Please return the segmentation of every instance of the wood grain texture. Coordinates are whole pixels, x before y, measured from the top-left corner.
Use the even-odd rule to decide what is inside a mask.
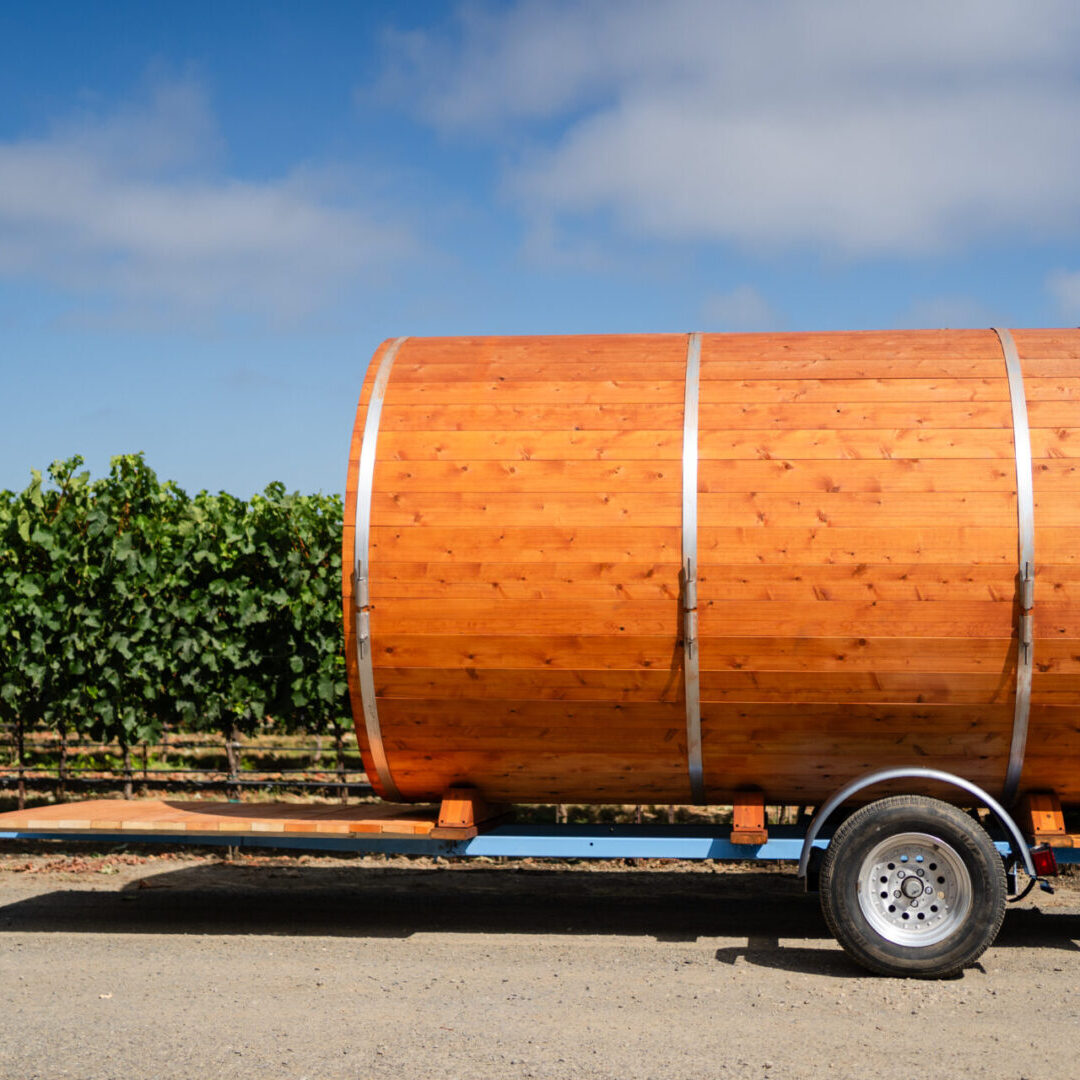
[[[155,800],[115,801],[99,800],[58,804],[0,813],[0,829],[15,831],[45,831],[61,833],[114,833],[119,832],[192,833],[327,834],[346,835],[360,833],[393,836],[426,836],[433,830],[438,812],[433,808],[386,805],[340,806],[287,803],[241,804],[223,802]]]
[[[401,562],[374,560],[372,564],[372,595],[376,602],[401,597],[436,599],[452,598],[463,599],[499,597],[536,600],[591,599],[623,600],[678,599],[679,587],[677,568],[674,563],[654,563],[543,562],[526,566],[513,562],[456,561],[452,562]]]
[[[1016,671],[1016,482],[1009,388],[999,342],[990,330],[703,336],[701,372],[698,568],[703,751],[709,799],[727,802],[741,786],[760,786],[772,801],[819,801],[857,773],[874,766],[933,763],[1000,792],[1008,752]],[[406,799],[435,799],[454,783],[472,783],[498,801],[682,801],[688,799],[680,610],[682,412],[687,334],[617,336],[410,339],[400,350],[386,394],[375,473],[370,554],[374,674],[390,768]],[[1035,665],[1029,762],[1022,782],[1054,788],[1066,803],[1080,798],[1080,330],[1016,331],[1032,431],[1036,509]],[[346,578],[350,567],[359,437],[353,434],[347,497]],[[361,747],[367,744],[349,660]],[[370,370],[356,420],[362,430]]]
[[[661,462],[639,461],[601,461],[579,460],[567,461],[505,459],[477,461],[445,461],[376,462],[375,491],[392,496],[410,491],[431,492],[458,491],[466,492],[579,493],[630,491],[639,493],[681,492],[681,462],[673,460]],[[1077,467],[1077,486],[1080,491],[1080,467]]]
[[[831,492],[852,491],[875,492],[1015,492],[1015,469],[1013,460],[907,459],[802,461],[786,459],[736,460],[706,460],[699,464],[699,492]],[[1032,463],[1036,489],[1055,495],[1061,492],[1080,492],[1080,463],[1055,459],[1037,459]]]
[[[677,526],[651,527],[623,526],[610,528],[588,526],[484,527],[429,530],[419,527],[378,525],[372,527],[371,546],[373,558],[407,561],[418,560],[452,562],[462,558],[494,559],[513,558],[522,563],[550,561],[554,559],[607,563],[655,561],[679,563],[680,555],[680,530]]]
[[[495,492],[409,492],[375,493],[373,505],[380,521],[390,525],[409,525],[441,528],[488,526],[559,526],[568,520],[587,526],[615,527],[621,525],[679,527],[681,520],[681,497],[675,493],[657,493],[644,502],[639,493],[603,492],[557,492],[551,493]]]

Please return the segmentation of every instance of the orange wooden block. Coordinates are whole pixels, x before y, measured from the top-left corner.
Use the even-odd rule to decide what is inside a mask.
[[[755,791],[737,793],[733,806],[733,819],[730,843],[741,845],[761,845],[767,842],[768,834],[765,820],[764,799],[763,793]]]
[[[506,811],[504,807],[489,805],[475,788],[464,786],[452,786],[443,798],[440,808],[437,824],[430,834],[435,839],[468,839],[478,835],[479,826],[505,816]]]
[[[1060,801],[1054,792],[1034,792],[1025,796],[1021,803],[1019,822],[1026,832],[1037,841],[1060,842],[1066,835],[1065,825]]]

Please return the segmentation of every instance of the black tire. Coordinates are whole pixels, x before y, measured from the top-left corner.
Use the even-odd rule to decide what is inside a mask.
[[[860,808],[841,824],[828,846],[820,873],[821,901],[825,921],[840,944],[856,962],[875,973],[922,978],[945,978],[974,963],[996,938],[1005,914],[1006,882],[1003,861],[985,830],[973,818],[945,802],[920,796],[889,797]]]

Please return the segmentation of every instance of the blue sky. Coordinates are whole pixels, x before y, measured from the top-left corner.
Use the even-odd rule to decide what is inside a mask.
[[[1076,325],[1080,316],[1080,6],[1070,0],[867,3],[863,0],[539,3],[72,3],[0,1],[0,379],[5,405],[0,433],[0,487],[23,487],[32,468],[78,451],[98,474],[111,454],[143,450],[154,469],[184,486],[249,494],[275,479],[301,491],[341,491],[355,400],[368,359],[381,339],[402,334],[766,330],[992,325]]]

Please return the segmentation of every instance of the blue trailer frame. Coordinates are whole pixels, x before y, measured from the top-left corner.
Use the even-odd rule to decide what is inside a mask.
[[[460,858],[485,857],[572,859],[656,859],[734,861],[800,861],[807,833],[801,826],[770,826],[766,843],[759,845],[735,845],[709,825],[588,825],[558,824],[545,825],[499,824],[469,839],[451,840],[420,836],[365,834],[334,835],[236,832],[202,833],[128,830],[91,832],[32,830],[0,831],[0,840],[36,841],[51,840],[78,841],[105,844],[163,844],[175,846],[225,846],[248,850],[276,849]],[[1058,863],[1080,863],[1080,848],[1054,848]],[[1008,839],[995,839],[995,845],[1003,857],[1009,857],[1013,847]],[[819,835],[812,841],[812,850],[822,852],[828,847],[829,835]]]

